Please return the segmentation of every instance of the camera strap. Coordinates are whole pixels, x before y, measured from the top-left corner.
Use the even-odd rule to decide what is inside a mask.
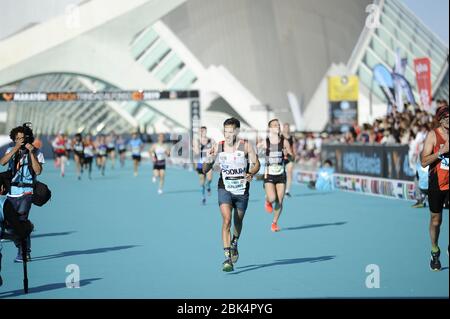
[[[11,186],[22,187],[34,187],[35,183],[35,174],[32,168],[31,161],[31,156],[29,152],[28,152],[26,156],[23,154],[20,159],[19,156],[15,156],[14,164],[12,172],[13,180],[16,175],[19,171],[19,180],[22,181],[24,177],[24,170],[25,164],[21,165],[20,166],[20,162],[22,159],[24,163],[25,161],[25,157],[27,158],[27,165],[29,170],[32,177],[32,183],[14,182],[11,183]]]

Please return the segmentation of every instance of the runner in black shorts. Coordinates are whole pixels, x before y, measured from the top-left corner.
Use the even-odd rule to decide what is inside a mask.
[[[168,147],[164,144],[165,138],[164,134],[158,134],[158,142],[151,147],[149,152],[154,164],[153,169],[153,181],[155,184],[158,177],[159,179],[159,183],[158,194],[162,195],[164,184],[165,178],[166,162],[166,158],[171,155]]]
[[[97,164],[99,168],[101,171],[101,175],[104,176],[105,174],[106,163],[107,155],[107,151],[106,138],[103,134],[98,137],[98,142],[96,146],[97,152]]]
[[[269,135],[266,141],[266,165],[264,177],[264,186],[266,194],[266,201],[265,205],[267,212],[271,213],[274,210],[274,217],[272,222],[271,229],[274,233],[280,230],[278,226],[278,221],[282,212],[284,198],[286,185],[286,180],[285,157],[288,155],[293,156],[289,143],[281,133],[279,120],[273,119],[268,123]]]
[[[429,166],[429,175],[428,196],[431,215],[430,229],[431,245],[432,243],[430,268],[435,271],[441,270],[440,255],[440,250],[438,244],[440,229],[442,222],[442,211],[447,197],[448,199],[449,181],[449,111],[448,106],[440,106],[436,112],[436,118],[441,126],[429,132],[426,138],[421,158],[422,167]]]
[[[111,167],[113,170],[115,166],[116,146],[116,140],[117,138],[114,132],[111,132],[106,139],[106,144],[107,148],[106,151],[107,155],[110,159],[112,163]]]
[[[199,176],[201,188],[202,200],[202,204],[205,206],[206,202],[205,189],[210,197],[211,194],[211,186],[213,175],[213,171],[211,170],[206,174],[203,173],[203,164],[207,157],[209,152],[213,146],[214,142],[212,139],[207,137],[207,128],[203,125],[200,132],[200,140],[194,143],[194,155],[198,158],[196,168],[196,170]]]
[[[136,178],[138,175],[138,170],[139,164],[141,160],[141,153],[144,145],[137,132],[132,132],[132,137],[128,144],[131,149],[131,153],[133,161],[134,175]]]
[[[217,158],[218,159],[221,173],[218,185],[218,197],[219,205],[223,220],[222,225],[222,236],[224,251],[226,259],[223,263],[223,271],[229,272],[234,270],[233,264],[237,262],[239,256],[238,249],[238,240],[241,234],[244,216],[248,206],[250,182],[255,174],[259,171],[260,164],[254,148],[245,140],[238,139],[240,124],[239,120],[232,118],[224,121],[224,133],[225,141],[213,146],[207,160],[202,167],[205,174],[211,170]],[[231,227],[232,213],[234,209],[234,222],[233,239],[230,233]]]
[[[84,148],[84,160],[83,162],[85,167],[88,171],[88,176],[90,180],[93,177],[91,176],[92,170],[92,164],[95,153],[95,146],[92,140],[90,135],[87,135],[84,140],[83,144]]]
[[[82,137],[83,136],[79,133],[75,135],[75,138],[72,144],[73,144],[74,156],[74,160],[76,165],[76,169],[77,175],[78,180],[81,180],[81,174],[83,174],[84,150],[84,146]]]
[[[120,163],[122,168],[123,168],[125,164],[126,150],[126,145],[124,140],[122,136],[120,135],[117,140],[116,142],[119,155]]]

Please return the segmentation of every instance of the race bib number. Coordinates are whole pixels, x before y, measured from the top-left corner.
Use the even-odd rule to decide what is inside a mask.
[[[239,178],[225,178],[224,181],[225,189],[231,193],[235,195],[242,195],[245,193],[246,187],[246,179],[243,177]]]
[[[284,170],[284,167],[281,165],[270,165],[268,170],[268,174],[271,175],[279,175],[283,174]]]
[[[138,147],[133,147],[132,149],[132,153],[135,155],[139,155],[140,153],[140,148]]]

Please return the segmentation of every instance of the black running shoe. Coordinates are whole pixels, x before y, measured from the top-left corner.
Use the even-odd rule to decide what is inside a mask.
[[[286,197],[290,198],[293,196],[288,192],[286,192],[285,196],[286,194]]]
[[[412,208],[424,208],[425,206],[425,204],[419,201],[417,201],[413,206],[412,204]]]
[[[223,263],[223,271],[226,272],[230,272],[234,270],[233,263],[231,257],[231,248],[226,248],[224,251],[226,259]]]
[[[231,258],[226,259],[223,263],[223,271],[226,272],[232,272],[234,269],[233,264]]]
[[[233,240],[231,244],[230,253],[231,251],[231,259],[233,264],[235,264],[238,260],[239,259],[238,244],[237,240]]]
[[[439,259],[440,255],[440,250],[436,251],[438,252],[431,252],[431,256],[430,267],[432,271],[440,271],[441,269],[441,264]]]

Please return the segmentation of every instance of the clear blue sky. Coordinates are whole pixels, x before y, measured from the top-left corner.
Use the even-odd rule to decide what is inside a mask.
[[[429,27],[432,31],[436,33],[439,38],[443,41],[443,43],[449,46],[449,0],[401,0],[405,5]]]
[[[79,3],[82,0],[1,0],[0,7],[0,11],[2,11],[2,17],[0,20],[0,39],[14,32],[31,22],[41,22],[46,20],[55,15],[63,13],[67,4]],[[449,0],[400,0],[409,8],[434,32],[438,35],[445,44],[449,47]],[[328,0],[332,6],[340,0]]]

